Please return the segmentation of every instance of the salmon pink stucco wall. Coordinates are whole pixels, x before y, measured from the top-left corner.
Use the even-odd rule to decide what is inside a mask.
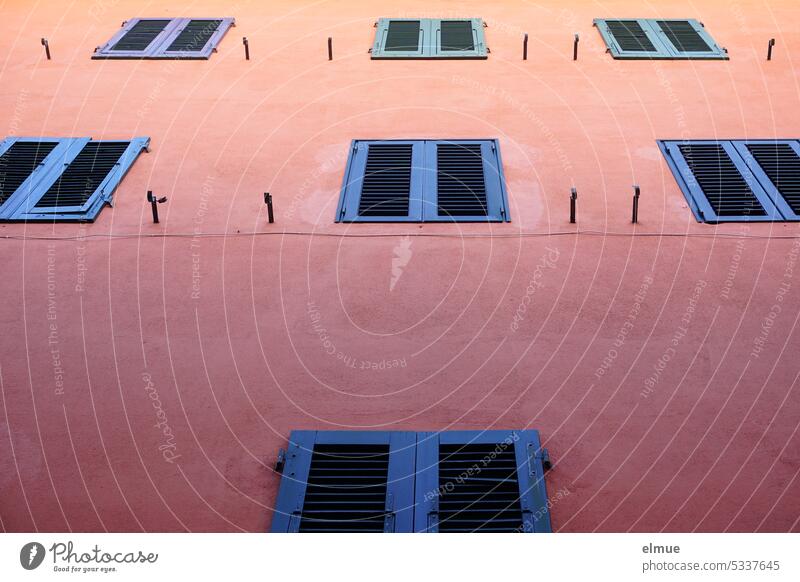
[[[800,6],[795,0],[525,1],[221,0],[33,2],[5,0],[0,25],[0,127],[2,136],[148,137],[152,140],[95,224],[0,224],[2,263],[0,315],[0,526],[7,531],[268,531],[279,482],[274,460],[292,429],[410,430],[536,428],[555,462],[547,480],[556,531],[800,531],[800,329],[800,225],[791,223],[707,225],[696,222],[658,149],[656,139],[800,137]],[[349,145],[353,138],[496,138],[500,141],[512,221],[505,224],[335,224],[333,220]],[[93,61],[89,56],[127,19],[138,16],[233,16],[237,22],[209,61]],[[370,61],[375,19],[382,17],[482,17],[491,53],[486,61]],[[730,54],[730,61],[614,61],[591,22],[601,17],[697,18]],[[630,224],[632,184],[641,185],[640,224]],[[168,197],[153,225],[145,191]],[[568,195],[573,185],[578,191],[578,225],[568,224]],[[274,195],[276,222],[267,224],[264,191]],[[579,61],[572,62],[573,33],[580,33]],[[54,59],[46,61],[39,38],[48,38]],[[764,59],[769,38],[777,38],[772,62]],[[521,60],[523,34],[530,34],[528,61]],[[251,61],[243,60],[242,35],[250,41]],[[333,37],[334,61],[327,61],[327,37]]]

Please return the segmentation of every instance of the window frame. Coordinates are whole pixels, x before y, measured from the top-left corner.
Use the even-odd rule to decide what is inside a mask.
[[[510,438],[515,445],[523,526],[520,533],[552,533],[544,474],[547,451],[542,448],[538,431],[531,429],[519,430],[508,430],[417,432],[401,431],[358,431],[336,430],[331,431],[293,430],[290,435],[270,529],[271,533],[299,533],[311,460],[315,444],[390,444],[390,465],[387,480],[387,519],[384,533],[437,532],[438,528],[429,526],[428,518],[436,504],[425,496],[426,491],[438,491],[438,444],[496,444]]]
[[[678,185],[698,222],[708,223],[743,222],[788,222],[800,220],[800,216],[795,214],[755,160],[746,149],[747,144],[791,143],[794,151],[800,155],[800,147],[797,140],[783,139],[713,140],[657,140],[658,145]],[[700,187],[679,148],[682,145],[721,145],[765,211],[765,216],[719,216],[714,210],[704,192]],[[748,163],[748,156],[752,158]]]
[[[440,486],[438,473],[440,444],[464,445],[469,444],[498,444],[510,438],[514,442],[523,526],[522,533],[552,533],[544,474],[543,451],[537,429],[520,430],[450,431],[418,433],[417,452],[417,472],[415,500],[415,532],[437,533],[439,529],[438,522],[438,496],[430,496],[431,491],[438,492]]]
[[[729,56],[724,48],[719,45],[698,20],[691,18],[680,19],[672,18],[595,18],[592,23],[600,33],[606,45],[607,49],[614,59],[641,60],[728,60]],[[608,21],[636,21],[644,31],[657,51],[628,51],[621,48],[608,26]],[[682,51],[674,46],[658,22],[688,22],[711,49],[707,51]]]
[[[208,59],[217,48],[223,38],[230,28],[235,26],[235,19],[231,17],[152,17],[140,18],[136,17],[124,22],[121,28],[105,43],[97,47],[91,58],[95,60],[134,59],[163,59],[196,60]],[[217,29],[201,49],[194,51],[167,51],[168,47],[189,23],[196,20],[221,20]],[[170,21],[144,50],[136,50],[117,51],[111,50],[139,21],[166,20]]]
[[[486,45],[483,19],[479,18],[447,18],[443,19],[429,18],[395,18],[381,17],[376,23],[376,34],[370,54],[372,60],[423,59],[465,59],[482,60],[488,58],[488,49]],[[385,47],[389,26],[392,21],[420,21],[420,38],[419,51],[386,51]],[[470,22],[472,27],[474,49],[463,51],[442,51],[440,39],[441,22]]]
[[[386,513],[384,524],[384,533],[413,532],[414,479],[416,460],[416,433],[399,431],[330,431],[292,430],[286,454],[286,461],[272,518],[271,531],[275,533],[299,533],[312,455],[315,444],[388,444],[390,448],[387,480]]]
[[[17,190],[6,201],[0,209],[0,221],[9,222],[93,222],[106,204],[113,206],[113,194],[142,151],[149,150],[150,137],[138,137],[127,140],[93,140],[87,137],[72,138],[26,137],[24,138],[7,138],[0,146],[0,155],[18,141],[34,141],[57,142],[58,144]],[[89,142],[112,143],[128,143],[127,147],[112,170],[108,172],[102,181],[82,206],[37,207],[37,204],[82,150]]]
[[[498,139],[421,139],[399,140],[364,140],[356,139],[351,142],[334,222],[354,223],[359,222],[401,223],[410,222],[457,222],[461,223],[476,222],[486,223],[495,222],[510,222],[507,190]],[[410,144],[414,146],[411,174],[411,190],[409,196],[409,211],[407,216],[390,216],[386,217],[360,216],[358,212],[369,146],[381,144]],[[487,200],[487,216],[439,216],[438,210],[437,167],[436,148],[440,144],[464,145],[480,143]]]

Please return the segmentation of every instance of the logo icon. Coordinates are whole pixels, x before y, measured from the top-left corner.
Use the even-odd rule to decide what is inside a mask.
[[[45,549],[43,545],[37,542],[30,542],[23,546],[20,552],[20,562],[23,568],[27,570],[32,570],[41,565],[45,557]]]
[[[392,260],[392,275],[389,287],[390,291],[393,291],[403,273],[404,267],[408,265],[413,254],[411,249],[412,241],[409,236],[404,236],[393,249],[394,256]]]

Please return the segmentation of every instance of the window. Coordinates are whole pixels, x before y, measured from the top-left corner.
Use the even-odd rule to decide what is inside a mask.
[[[168,59],[208,59],[230,27],[234,25],[234,18],[201,19],[179,18],[135,18],[124,23],[120,31],[105,44],[97,48],[92,59],[153,59],[157,58]]]
[[[336,222],[419,222],[442,221],[475,222],[508,221],[507,199],[498,142],[494,140],[401,140],[373,141],[355,140],[350,151],[336,217]]]
[[[111,204],[114,191],[139,154],[149,146],[149,138],[138,138],[128,141],[94,141],[89,138],[9,138],[0,142],[0,221],[93,221],[106,203]]]
[[[377,31],[371,54],[371,59],[428,58],[468,59],[486,59],[488,51],[485,44],[483,22],[480,18],[466,19],[400,19],[380,18],[376,25]]]
[[[673,141],[663,140],[658,142],[672,172],[698,221],[710,223],[752,221],[800,221],[800,140],[721,140]]]
[[[670,20],[650,19],[623,19],[617,20],[595,19],[594,24],[600,32],[612,56],[617,59],[728,59],[727,51],[717,45],[701,23],[693,19]]]
[[[331,431],[292,431],[272,525],[272,532],[513,532],[526,533],[551,531],[543,471],[548,464],[546,451],[541,448],[537,431],[453,431],[436,433]]]

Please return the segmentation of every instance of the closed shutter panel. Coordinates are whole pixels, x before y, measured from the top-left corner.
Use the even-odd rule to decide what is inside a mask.
[[[657,21],[657,23],[667,38],[678,51],[685,52],[705,52],[711,50],[711,48],[694,28],[689,21],[681,20],[683,21]]]
[[[394,20],[389,23],[384,46],[384,50],[388,52],[416,52],[420,50],[420,21],[416,20],[404,21]]]
[[[174,33],[165,41],[159,56],[165,58],[208,59],[234,22],[232,18],[212,19],[190,19],[186,18],[181,20]]]
[[[690,59],[728,59],[727,54],[713,39],[699,22],[693,19],[683,20],[656,20],[650,21],[653,28],[660,36],[669,53],[669,58]]]
[[[402,19],[380,18],[376,26],[376,35],[371,54],[371,59],[420,58],[430,56],[431,48],[431,25],[429,19]]]
[[[337,221],[352,222],[391,222],[420,221],[422,217],[423,173],[421,169],[423,165],[424,143],[420,141],[384,141],[376,142],[355,140],[353,144],[344,179],[337,215]]]
[[[455,217],[472,216],[487,216],[486,186],[483,168],[483,157],[480,144],[439,144],[437,148],[437,208],[439,216],[451,216]]]
[[[415,532],[547,532],[551,530],[544,479],[543,455],[537,431],[494,431],[456,431],[436,433],[419,433],[417,437],[417,472],[415,522]]]
[[[325,431],[293,431],[291,438],[272,525],[272,532],[411,532],[413,527],[413,502],[416,437],[414,433],[392,432]]]
[[[423,208],[425,221],[487,222],[508,220],[507,204],[497,140],[426,141],[426,201]]]
[[[471,21],[442,21],[440,31],[440,50],[445,52],[460,51],[471,51],[475,50],[475,44],[473,38],[473,33]]]
[[[474,19],[463,19],[433,20],[431,25],[433,50],[432,56],[451,59],[483,59],[488,57],[485,41],[483,19],[476,18]]]
[[[651,27],[649,21],[645,19],[595,19],[594,24],[598,29],[613,57],[617,59],[646,59],[663,58],[669,56],[669,51],[658,38],[656,31]]]
[[[408,215],[411,192],[411,183],[413,144],[376,144],[369,146],[358,212],[360,217],[404,216]]]
[[[658,50],[649,37],[645,30],[637,20],[612,20],[606,22],[609,31],[618,45],[621,51],[628,52],[658,52]]]

